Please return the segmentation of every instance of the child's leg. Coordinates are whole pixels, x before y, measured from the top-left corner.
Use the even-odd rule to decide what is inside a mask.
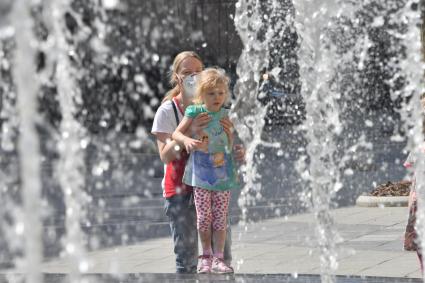
[[[197,225],[203,251],[203,255],[212,255],[211,244],[211,223],[212,219],[211,206],[211,191],[206,190],[201,188],[194,188],[194,193],[196,210],[197,214]]]
[[[226,236],[224,247],[224,262],[229,266],[231,266],[232,260],[232,253],[231,249],[232,243],[232,239],[231,226],[229,213],[228,211],[227,217]],[[213,237],[212,245],[212,249],[213,251],[216,250],[215,245],[216,247],[215,241],[217,240]],[[229,208],[231,204],[231,200],[229,203]]]
[[[213,192],[212,197],[213,229],[213,233],[215,242],[214,251],[214,257],[211,269],[212,273],[219,273],[223,274],[230,273],[234,273],[233,268],[224,262],[223,255],[226,236],[227,218],[229,201],[230,199],[230,191],[224,192]]]
[[[214,191],[212,194],[212,221],[214,241],[215,244],[214,249],[214,254],[216,257],[223,258],[224,247],[225,243],[226,235],[227,221],[228,207],[230,199],[230,191],[226,191],[222,192]]]

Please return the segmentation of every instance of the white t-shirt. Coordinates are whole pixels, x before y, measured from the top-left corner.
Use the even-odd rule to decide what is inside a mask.
[[[174,102],[170,100],[163,103],[158,109],[155,115],[151,131],[152,134],[161,133],[167,133],[172,134],[177,127],[177,123],[174,112],[172,104]],[[180,122],[183,118],[183,112],[182,114],[177,105],[175,105]]]
[[[173,103],[175,104],[178,116],[180,122],[183,118],[183,113],[180,111],[178,106],[172,101],[170,100],[163,103],[158,109],[155,115],[151,131],[152,134],[161,133],[166,133],[171,134],[174,132],[178,125],[176,120],[175,115],[172,104]],[[164,189],[164,185],[166,170],[166,164],[164,164],[164,176],[161,183],[162,188]]]

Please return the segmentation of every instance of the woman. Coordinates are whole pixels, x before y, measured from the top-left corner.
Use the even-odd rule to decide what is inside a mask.
[[[198,257],[198,243],[196,221],[196,211],[193,202],[192,188],[183,184],[182,179],[188,155],[181,145],[171,138],[172,134],[183,117],[186,107],[192,104],[193,94],[193,75],[202,71],[204,67],[201,59],[195,52],[185,51],[178,54],[174,59],[170,82],[173,87],[167,94],[156,113],[151,131],[156,137],[160,158],[166,164],[162,186],[165,199],[165,213],[169,218],[174,244],[174,252],[176,256],[176,273],[196,273]],[[204,115],[198,115],[188,130],[194,133],[198,133],[209,124],[210,119],[205,112]],[[224,256],[224,260],[230,264],[231,258],[230,246],[231,242],[230,226],[228,224]],[[240,145],[235,147],[235,159],[244,160],[244,149]],[[232,130],[232,124],[229,119],[223,119],[221,123],[225,131],[231,134]]]

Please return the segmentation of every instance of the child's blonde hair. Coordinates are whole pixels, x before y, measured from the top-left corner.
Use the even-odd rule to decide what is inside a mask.
[[[203,63],[200,57],[196,52],[190,51],[183,51],[176,55],[176,56],[173,62],[172,69],[170,73],[170,84],[173,88],[169,91],[167,93],[162,102],[164,102],[168,100],[172,100],[173,98],[174,97],[178,95],[180,91],[179,85],[177,84],[178,80],[177,74],[180,68],[181,63],[186,59],[191,57],[197,59],[202,65],[203,67]]]
[[[203,102],[202,95],[208,91],[215,88],[220,85],[224,86],[226,94],[226,100],[229,95],[229,84],[230,80],[227,76],[224,70],[217,68],[211,67],[204,70],[197,75],[196,81],[196,85],[195,96],[193,102],[196,104],[202,104]]]

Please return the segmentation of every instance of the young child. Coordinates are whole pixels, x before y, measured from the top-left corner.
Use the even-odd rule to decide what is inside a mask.
[[[412,183],[409,195],[409,200],[408,204],[409,210],[408,220],[405,231],[404,244],[404,249],[408,251],[416,251],[419,261],[421,270],[423,273],[423,261],[422,252],[420,246],[417,242],[418,240],[418,236],[416,228],[416,217],[417,207],[416,184],[414,176],[413,177]],[[404,164],[404,168],[412,170],[415,162],[413,155],[410,153]]]
[[[187,107],[183,119],[171,137],[184,146],[190,154],[185,170],[183,181],[186,184],[194,187],[194,194],[197,217],[197,225],[203,252],[200,258],[198,273],[233,273],[233,269],[223,261],[223,253],[226,234],[226,226],[231,189],[238,187],[238,183],[231,153],[233,138],[231,131],[226,131],[219,121],[229,113],[223,106],[229,95],[229,80],[223,71],[213,68],[207,68],[196,77],[195,104]],[[192,138],[184,135],[195,117],[205,111],[212,118],[205,130]],[[212,251],[211,244],[212,236],[215,240],[214,252]]]
[[[403,165],[406,169],[411,170],[413,176],[412,181],[411,189],[410,189],[408,205],[409,209],[409,213],[408,220],[405,231],[404,244],[404,249],[408,251],[416,251],[419,260],[420,266],[422,273],[424,272],[422,251],[419,244],[417,243],[418,239],[418,236],[416,228],[417,197],[416,192],[416,181],[414,175],[413,169],[416,159],[414,154],[410,153],[407,158]],[[423,112],[425,109],[425,97],[421,97],[421,101]],[[425,143],[421,147],[421,152],[425,155]],[[425,125],[423,122],[423,130],[425,135]]]

